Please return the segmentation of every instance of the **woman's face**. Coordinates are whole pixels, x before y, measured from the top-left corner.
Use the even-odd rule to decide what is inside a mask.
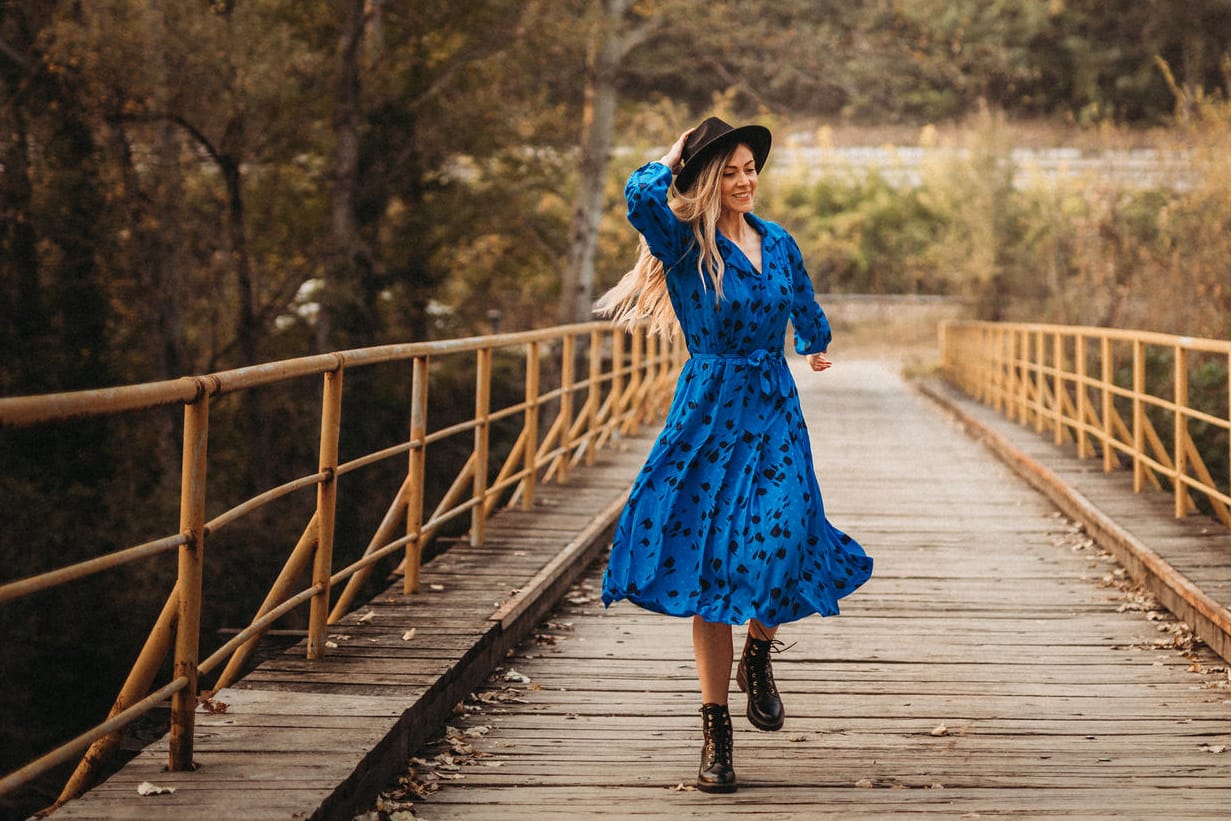
[[[746,145],[740,144],[722,170],[721,185],[721,198],[723,210],[739,213],[747,213],[752,211],[758,179],[754,156],[751,150]]]

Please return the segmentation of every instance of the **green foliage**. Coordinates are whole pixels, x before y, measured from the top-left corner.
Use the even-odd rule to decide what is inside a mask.
[[[846,184],[833,179],[822,179],[811,185],[787,188],[780,203],[772,200],[766,207],[797,239],[819,289],[852,293],[946,293],[950,285],[947,279],[935,276],[925,257],[935,234],[943,225],[937,213],[929,206],[918,189],[897,190],[880,175],[874,174]]]
[[[968,297],[981,318],[1116,326],[1215,338],[1231,335],[1231,287],[1226,278],[1225,260],[1231,257],[1231,146],[1227,129],[1229,103],[1208,100],[1195,109],[1191,125],[1154,139],[1159,158],[1185,157],[1189,165],[1182,185],[1163,187],[1117,184],[1074,174],[1042,176],[1015,158],[1012,130],[1003,115],[984,110],[946,141],[925,128],[919,144],[927,151],[918,185],[891,184],[876,174],[854,177],[841,171],[817,176],[803,169],[775,168],[765,175],[766,209],[795,233],[821,289],[886,293],[948,293]]]

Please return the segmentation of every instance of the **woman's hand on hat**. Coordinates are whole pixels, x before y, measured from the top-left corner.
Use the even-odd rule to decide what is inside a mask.
[[[826,370],[832,366],[832,362],[824,351],[819,353],[809,354],[806,358],[811,369],[816,372],[820,372]]]
[[[690,128],[682,133],[659,161],[670,169],[673,175],[678,174],[682,167],[681,163],[683,150],[687,139],[693,132],[696,128]]]

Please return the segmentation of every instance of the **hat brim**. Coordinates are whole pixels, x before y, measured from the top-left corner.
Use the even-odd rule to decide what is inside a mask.
[[[676,189],[681,192],[687,191],[695,182],[700,173],[714,157],[739,144],[746,144],[753,154],[755,166],[758,173],[762,170],[769,154],[772,143],[772,133],[762,125],[746,125],[723,133],[697,148],[687,163],[676,176],[674,182]]]

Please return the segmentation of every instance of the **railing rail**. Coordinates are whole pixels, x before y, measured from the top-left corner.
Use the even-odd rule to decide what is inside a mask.
[[[482,544],[485,520],[502,500],[530,508],[539,481],[567,481],[569,469],[614,437],[633,432],[662,413],[671,395],[670,384],[686,356],[680,337],[664,341],[640,328],[628,332],[595,322],[510,334],[366,348],[282,361],[156,383],[61,394],[0,399],[0,429],[179,405],[185,410],[179,532],[35,576],[0,584],[0,604],[142,559],[177,551],[178,577],[106,720],[0,780],[3,795],[86,752],[56,803],[63,803],[87,789],[127,725],[171,697],[170,770],[191,770],[199,679],[221,668],[214,690],[228,685],[241,675],[259,640],[281,616],[308,604],[307,658],[325,656],[328,625],[343,617],[381,558],[400,553],[405,592],[416,591],[423,548],[447,523],[468,516],[470,541]],[[257,494],[212,519],[206,520],[208,439],[211,401],[226,394],[265,387],[307,377],[322,378],[318,470]],[[316,508],[251,622],[204,660],[199,662],[201,612],[210,592],[202,586],[202,559],[209,536],[277,499],[310,488],[316,491]],[[381,363],[409,363],[412,381],[407,403],[407,440],[342,463],[338,458],[344,374]],[[339,480],[356,470],[396,457],[406,457],[406,475],[361,558],[340,569],[334,567],[333,542]],[[471,419],[430,431],[429,385],[433,362],[466,355],[475,358],[474,412]],[[472,439],[470,455],[440,502],[424,521],[424,489],[430,445],[468,433]],[[521,402],[492,408],[494,353],[520,357],[525,387]],[[492,424],[520,416],[523,425],[500,470],[490,465]],[[169,653],[173,658],[172,680],[155,690],[156,675]],[[587,361],[584,379],[577,380],[574,365],[580,350]],[[542,415],[554,410],[556,416],[541,434]],[[295,589],[304,571],[312,575],[308,588]],[[559,377],[544,391],[544,370]],[[330,607],[333,587],[347,583]]]
[[[1200,508],[1231,528],[1231,342],[1107,328],[1018,323],[946,322],[941,325],[942,364],[947,380],[968,394],[1041,433],[1050,431],[1056,444],[1073,443],[1081,459],[1100,455],[1106,472],[1121,466],[1132,467],[1135,492],[1142,492],[1147,482],[1173,494],[1175,517],[1184,517]]]

